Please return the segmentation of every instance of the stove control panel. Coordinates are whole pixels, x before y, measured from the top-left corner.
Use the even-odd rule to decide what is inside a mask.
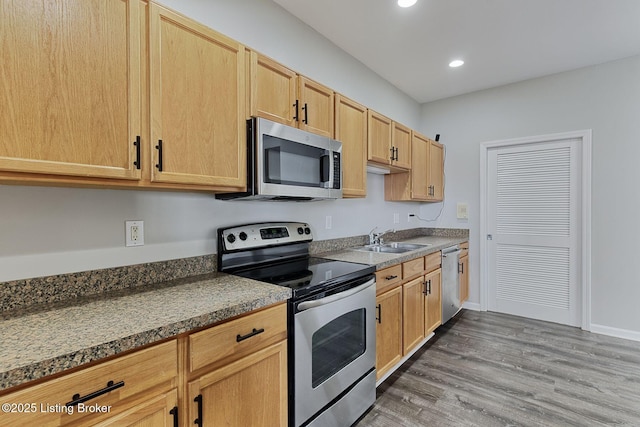
[[[300,242],[311,242],[313,238],[310,226],[305,223],[287,222],[285,223],[262,223],[237,226],[218,230],[221,240],[224,244],[224,249],[218,248],[218,250],[229,251],[252,249],[269,246]]]

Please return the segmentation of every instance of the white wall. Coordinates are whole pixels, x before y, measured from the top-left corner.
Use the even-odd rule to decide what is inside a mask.
[[[222,202],[207,194],[147,191],[82,189],[45,187],[0,186],[0,282],[17,279],[215,253],[215,231],[218,227],[254,221],[275,220],[291,220],[308,222],[312,225],[317,240],[365,234],[373,227],[405,229],[420,226],[417,220],[407,221],[407,212],[418,212],[419,206],[414,203],[383,203],[383,177],[369,174],[368,198],[363,199],[302,203],[264,202]],[[414,128],[419,126],[420,107],[416,102],[269,0],[166,0],[165,4],[205,24],[362,103]],[[124,220],[140,219],[145,221],[145,247],[124,248]],[[332,215],[332,230],[325,229],[325,218]],[[393,224],[393,213],[399,213],[400,224]]]
[[[425,104],[422,110],[422,129],[426,134],[442,133],[442,141],[447,147],[445,206],[437,226],[451,227],[460,225],[455,218],[456,202],[469,202],[470,253],[471,290],[470,301],[479,303],[479,147],[481,142],[577,130],[592,129],[593,158],[592,177],[592,324],[640,333],[640,315],[636,307],[640,299],[640,280],[635,263],[637,256],[636,243],[640,238],[640,230],[636,216],[640,208],[640,194],[637,187],[640,182],[640,77],[640,55],[622,60]],[[422,212],[425,216],[434,207],[423,207]]]

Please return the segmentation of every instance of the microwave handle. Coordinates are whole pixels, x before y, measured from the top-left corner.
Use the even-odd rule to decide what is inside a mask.
[[[333,185],[332,174],[330,173],[333,168],[333,159],[328,153],[320,157],[320,179],[321,183],[329,183],[329,189]]]

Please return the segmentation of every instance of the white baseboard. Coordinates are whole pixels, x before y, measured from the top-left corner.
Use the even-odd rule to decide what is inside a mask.
[[[636,341],[640,341],[640,332],[636,331],[622,329],[606,326],[594,324],[590,324],[590,330],[591,332],[610,336],[620,338]]]
[[[479,303],[475,303],[469,302],[468,301],[464,303],[463,304],[462,308],[471,310],[476,311],[481,311],[481,307]]]

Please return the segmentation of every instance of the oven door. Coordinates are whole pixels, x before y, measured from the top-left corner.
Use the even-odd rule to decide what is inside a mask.
[[[294,303],[294,384],[295,426],[299,426],[351,387],[375,367],[375,294],[376,290],[375,278],[366,277],[349,289],[314,300]],[[365,393],[375,398],[375,383],[373,389]],[[363,411],[374,402],[370,401]],[[363,398],[353,397],[363,402]]]
[[[341,180],[341,143],[332,139],[283,125],[259,118],[256,122],[256,177],[259,194],[265,196],[279,196],[321,198],[338,198],[342,197]]]

